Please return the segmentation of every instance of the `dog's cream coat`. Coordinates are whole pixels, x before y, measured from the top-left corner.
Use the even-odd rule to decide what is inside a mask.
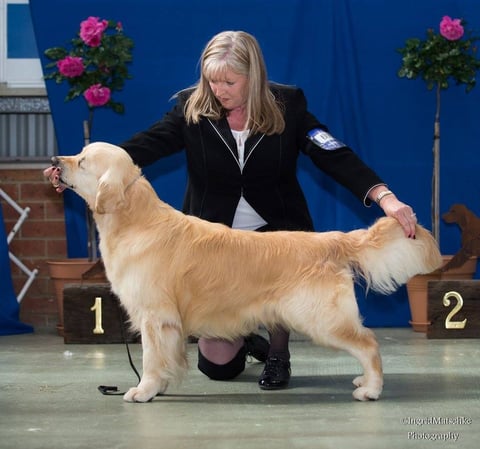
[[[266,232],[240,231],[185,215],[161,201],[125,151],[110,144],[97,142],[87,146],[76,156],[58,157],[55,163],[61,170],[61,181],[84,199],[93,211],[100,237],[100,248],[108,279],[130,318],[133,328],[141,332],[143,349],[143,375],[140,383],[125,394],[124,400],[144,402],[165,391],[170,381],[178,380],[186,368],[185,337],[192,335],[230,339],[253,332],[261,323],[268,328],[279,324],[309,336],[315,343],[346,350],[360,361],[365,373],[354,380],[356,387],[353,396],[359,400],[378,399],[383,387],[381,359],[374,334],[362,325],[354,293],[354,278],[361,275],[372,290],[390,293],[415,274],[432,272],[442,263],[436,243],[428,231],[417,224],[415,240],[406,238],[400,225],[394,218],[380,218],[370,229],[347,232]]]

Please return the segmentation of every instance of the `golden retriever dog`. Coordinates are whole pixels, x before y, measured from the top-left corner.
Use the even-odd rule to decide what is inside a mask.
[[[140,383],[125,393],[124,401],[145,402],[166,390],[169,382],[180,379],[186,368],[186,337],[190,335],[230,339],[247,335],[263,325],[267,328],[281,325],[310,337],[314,343],[344,350],[359,360],[364,374],[354,379],[354,398],[361,401],[379,399],[383,386],[382,364],[378,346],[374,333],[362,325],[354,291],[355,277],[361,277],[371,289],[384,293],[392,292],[415,274],[432,272],[442,264],[436,243],[428,231],[418,225],[415,239],[407,239],[396,219],[383,217],[369,228],[347,232],[267,232],[241,231],[183,214],[161,201],[130,157],[123,149],[107,143],[97,142],[85,147],[79,155],[54,158],[53,164],[61,170],[61,188],[68,187],[82,197],[93,211],[100,238],[100,249],[111,288],[127,311],[133,328],[142,334],[143,372]]]

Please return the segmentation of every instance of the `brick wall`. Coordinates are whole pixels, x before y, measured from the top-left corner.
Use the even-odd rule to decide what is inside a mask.
[[[42,176],[42,167],[34,168],[4,169],[0,163],[0,186],[21,208],[30,207],[30,213],[10,244],[10,251],[16,256],[31,270],[38,269],[38,274],[20,303],[20,318],[25,323],[33,325],[36,331],[43,331],[54,330],[58,319],[57,306],[53,286],[49,278],[47,261],[66,257],[66,244],[63,201],[63,197],[55,192],[49,183]],[[0,197],[7,236],[19,218],[18,212],[9,205],[4,199]],[[12,263],[12,277],[17,296],[28,277],[16,266]]]

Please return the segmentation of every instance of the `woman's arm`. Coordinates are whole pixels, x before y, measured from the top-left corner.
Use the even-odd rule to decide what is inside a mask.
[[[183,113],[183,106],[177,103],[172,110],[166,113],[163,118],[155,123],[147,130],[136,133],[133,137],[126,141],[119,144],[119,146],[126,150],[132,158],[135,163],[141,167],[151,164],[161,158],[167,156],[184,149],[184,139],[183,132],[185,125],[185,121]]]

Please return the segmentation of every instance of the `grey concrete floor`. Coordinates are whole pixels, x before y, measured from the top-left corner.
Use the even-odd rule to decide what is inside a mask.
[[[65,345],[62,338],[55,335],[37,334],[0,337],[0,448],[32,448],[161,449],[240,449],[394,448],[478,448],[480,437],[480,347],[478,340],[427,340],[424,334],[403,329],[374,329],[380,343],[385,373],[385,389],[380,401],[364,403],[353,401],[351,380],[360,373],[360,365],[348,354],[314,346],[296,337],[291,344],[293,373],[290,388],[282,391],[261,391],[256,382],[263,366],[252,362],[238,379],[228,382],[210,381],[196,369],[196,344],[188,344],[190,369],[182,385],[170,387],[166,394],[147,404],[126,404],[120,396],[103,396],[96,390],[99,384],[117,384],[122,391],[136,384],[136,377],[129,365],[124,345]],[[130,346],[135,364],[141,369],[141,346],[137,344]]]

